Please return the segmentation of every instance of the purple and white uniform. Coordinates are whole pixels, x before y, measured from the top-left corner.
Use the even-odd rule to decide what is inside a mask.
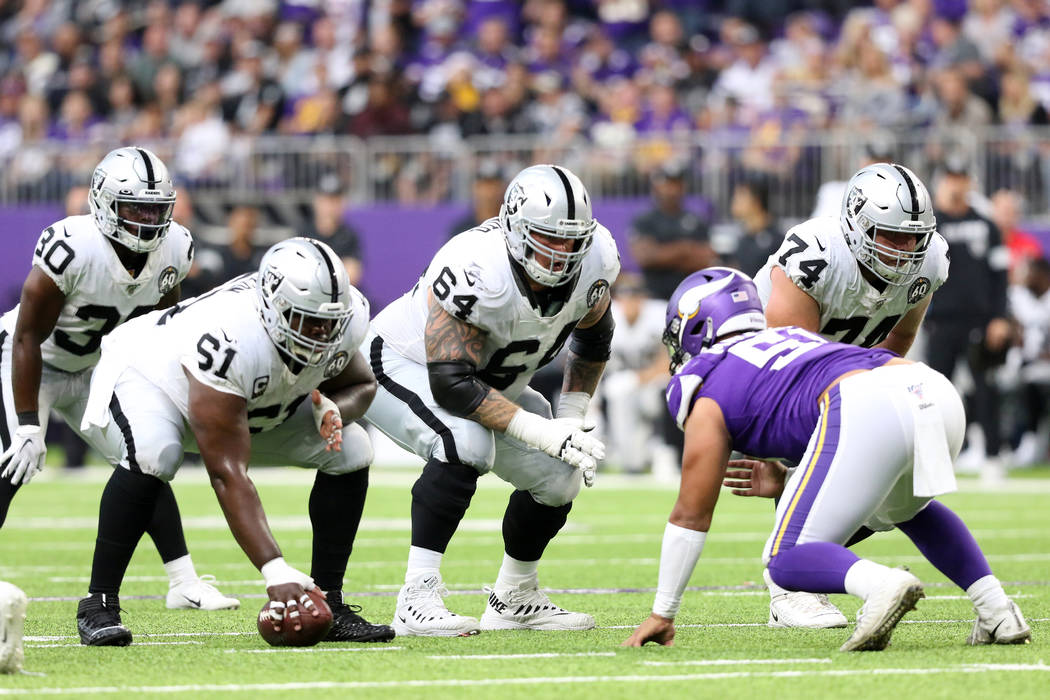
[[[894,353],[831,342],[800,328],[786,327],[741,334],[715,345],[694,357],[672,378],[667,391],[668,407],[682,429],[693,406],[701,396],[714,400],[722,411],[733,448],[754,457],[791,459],[797,463],[778,505],[776,526],[764,549],[764,561],[795,545],[813,541],[845,543],[861,524],[882,531],[913,517],[934,496],[955,490],[952,462],[961,446],[965,421],[960,397],[946,378],[921,363],[886,366]],[[849,376],[828,390],[836,378],[855,370],[871,370]]]

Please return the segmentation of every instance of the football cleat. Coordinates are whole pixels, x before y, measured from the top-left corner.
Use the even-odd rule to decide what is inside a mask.
[[[990,644],[1026,644],[1031,642],[1031,631],[1017,605],[1011,599],[1008,606],[983,619],[979,614],[967,642],[972,646]]]
[[[118,596],[98,593],[79,600],[77,615],[77,626],[82,644],[97,646],[126,646],[132,643],[132,634],[121,622]]]
[[[171,609],[190,609],[213,610],[238,609],[240,605],[239,599],[224,596],[213,584],[216,580],[214,576],[205,575],[193,580],[171,586],[166,596],[166,608]]]
[[[917,577],[902,569],[892,569],[883,582],[869,597],[862,606],[857,616],[857,622],[854,632],[840,648],[840,651],[877,651],[885,649],[889,644],[893,630],[905,613],[915,608],[916,602],[924,596],[922,584]]]
[[[847,627],[848,621],[844,614],[830,602],[826,594],[816,594],[802,591],[773,594],[775,588],[767,568],[763,573],[764,580],[771,593],[768,626],[774,628],[798,628],[819,629]]]
[[[390,626],[370,623],[360,615],[361,607],[357,605],[348,605],[343,600],[343,595],[341,591],[329,591],[326,595],[326,600],[333,614],[333,623],[328,635],[321,641],[332,642],[388,642],[394,639],[396,633]]]
[[[0,582],[0,673],[18,673],[22,669],[24,657],[23,644],[24,623],[27,605],[27,599],[25,594],[22,590],[10,583]]]
[[[488,596],[486,608],[481,618],[481,630],[517,630],[524,629],[547,630],[588,630],[595,627],[595,620],[590,614],[566,611],[552,602],[547,595],[538,590],[537,584],[535,582],[516,588],[507,588],[483,587]]]
[[[432,573],[421,576],[411,583],[406,583],[400,590],[392,626],[397,636],[470,636],[479,633],[481,627],[475,618],[457,615],[446,608],[443,599],[448,593],[439,574]]]

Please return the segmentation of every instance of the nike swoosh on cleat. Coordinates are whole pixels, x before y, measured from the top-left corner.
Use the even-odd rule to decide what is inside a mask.
[[[997,631],[1001,625],[1005,622],[1005,619],[999,622],[990,632],[990,637],[991,635],[992,640],[995,640]]]
[[[404,616],[400,615],[398,615],[398,619],[403,623],[407,624],[407,620]]]
[[[183,598],[196,608],[200,608],[200,600],[194,600],[183,594]]]

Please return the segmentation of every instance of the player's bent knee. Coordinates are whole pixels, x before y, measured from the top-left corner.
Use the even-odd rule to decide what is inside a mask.
[[[343,440],[339,451],[334,450],[323,453],[322,462],[316,467],[323,473],[335,476],[355,472],[369,467],[374,460],[374,450],[370,439],[365,428],[353,422],[342,430]]]
[[[537,486],[528,491],[538,503],[553,507],[563,506],[572,502],[580,491],[582,483],[582,473],[576,469],[566,469],[563,473],[553,476]]]
[[[433,460],[428,461],[411,491],[414,502],[421,504],[439,515],[460,518],[469,505],[476,489],[477,481],[480,476],[476,469],[468,465],[449,463]]]
[[[138,452],[135,456],[135,464],[141,473],[153,476],[166,482],[172,480],[183,462],[185,452],[183,446],[178,443],[167,443],[147,452]],[[135,466],[131,466],[130,471],[135,472]]]

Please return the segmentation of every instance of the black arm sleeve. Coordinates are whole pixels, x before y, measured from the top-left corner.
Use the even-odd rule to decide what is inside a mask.
[[[477,378],[475,365],[464,360],[427,362],[429,384],[433,395],[439,406],[456,416],[467,417],[475,411],[488,394],[490,387],[484,382]]]
[[[594,324],[586,328],[577,327],[573,330],[570,345],[570,351],[585,360],[595,362],[607,362],[611,353],[611,344],[615,327],[610,304],[601,318]]]

